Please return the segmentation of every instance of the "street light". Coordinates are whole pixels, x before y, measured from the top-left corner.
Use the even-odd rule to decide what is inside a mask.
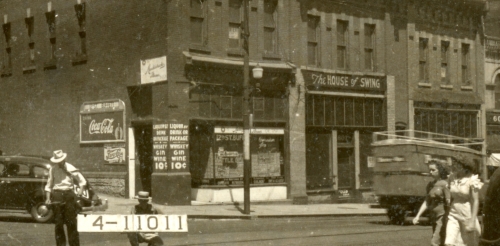
[[[244,61],[243,72],[244,77],[243,86],[244,91],[243,96],[243,118],[244,140],[243,149],[244,157],[244,195],[244,207],[243,214],[250,214],[250,189],[251,167],[250,142],[250,132],[253,115],[253,110],[250,104],[252,88],[249,83],[249,35],[250,37],[249,28],[249,0],[244,0],[244,16],[243,31],[242,35],[243,39]],[[258,79],[262,78],[263,69],[258,65],[252,69],[254,79]]]

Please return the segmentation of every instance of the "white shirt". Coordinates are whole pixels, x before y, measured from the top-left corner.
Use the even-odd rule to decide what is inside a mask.
[[[86,186],[86,182],[79,170],[69,163],[66,162],[65,164],[68,172],[72,175],[70,176],[61,168],[60,168],[58,164],[51,166],[47,183],[45,187],[45,191],[50,192],[53,190],[71,190],[74,188],[74,184],[73,177],[77,180],[80,187]]]

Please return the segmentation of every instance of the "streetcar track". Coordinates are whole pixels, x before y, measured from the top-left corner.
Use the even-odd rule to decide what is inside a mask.
[[[306,236],[293,236],[287,237],[267,238],[247,240],[235,240],[227,241],[207,242],[199,243],[179,244],[175,244],[175,246],[200,245],[217,245],[224,244],[247,243],[254,243],[270,241],[277,241],[290,239],[309,238],[333,237],[338,236],[346,236],[365,235],[381,233],[388,232],[400,232],[420,230],[428,230],[428,228],[421,228],[415,229],[414,227],[410,227],[413,229],[407,228],[409,229],[383,230],[377,230],[365,232],[354,232],[344,233],[322,234],[316,235],[314,234]]]

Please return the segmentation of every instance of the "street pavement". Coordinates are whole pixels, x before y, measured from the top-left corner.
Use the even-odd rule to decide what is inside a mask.
[[[250,215],[243,214],[243,204],[199,204],[182,206],[163,205],[152,203],[162,214],[186,214],[189,219],[245,219],[268,218],[293,217],[316,217],[339,216],[365,216],[382,215],[386,214],[386,210],[382,208],[377,207],[376,204],[358,203],[315,204],[297,205],[286,202],[277,202],[273,203],[250,203]],[[138,204],[136,199],[121,198],[102,194],[100,197],[108,202],[108,209],[105,211],[89,211],[88,214],[129,214],[133,205]]]

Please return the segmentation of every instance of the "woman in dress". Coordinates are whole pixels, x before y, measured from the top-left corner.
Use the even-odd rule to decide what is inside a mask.
[[[481,233],[481,229],[477,217],[479,206],[479,197],[478,193],[483,184],[475,173],[476,169],[473,161],[461,155],[452,158],[452,173],[449,178],[449,186],[452,200],[451,201],[450,209],[446,231],[445,245],[454,246],[462,245],[475,246],[479,244],[479,237]]]
[[[447,180],[449,173],[445,167],[436,161],[431,161],[428,165],[430,174],[435,179],[429,183],[426,188],[427,194],[425,201],[422,204],[416,216],[413,220],[413,224],[418,224],[421,215],[427,210],[429,211],[429,218],[432,225],[433,234],[431,240],[431,246],[443,246],[446,233],[446,225],[448,213],[448,207],[450,199],[450,193],[447,187]]]

